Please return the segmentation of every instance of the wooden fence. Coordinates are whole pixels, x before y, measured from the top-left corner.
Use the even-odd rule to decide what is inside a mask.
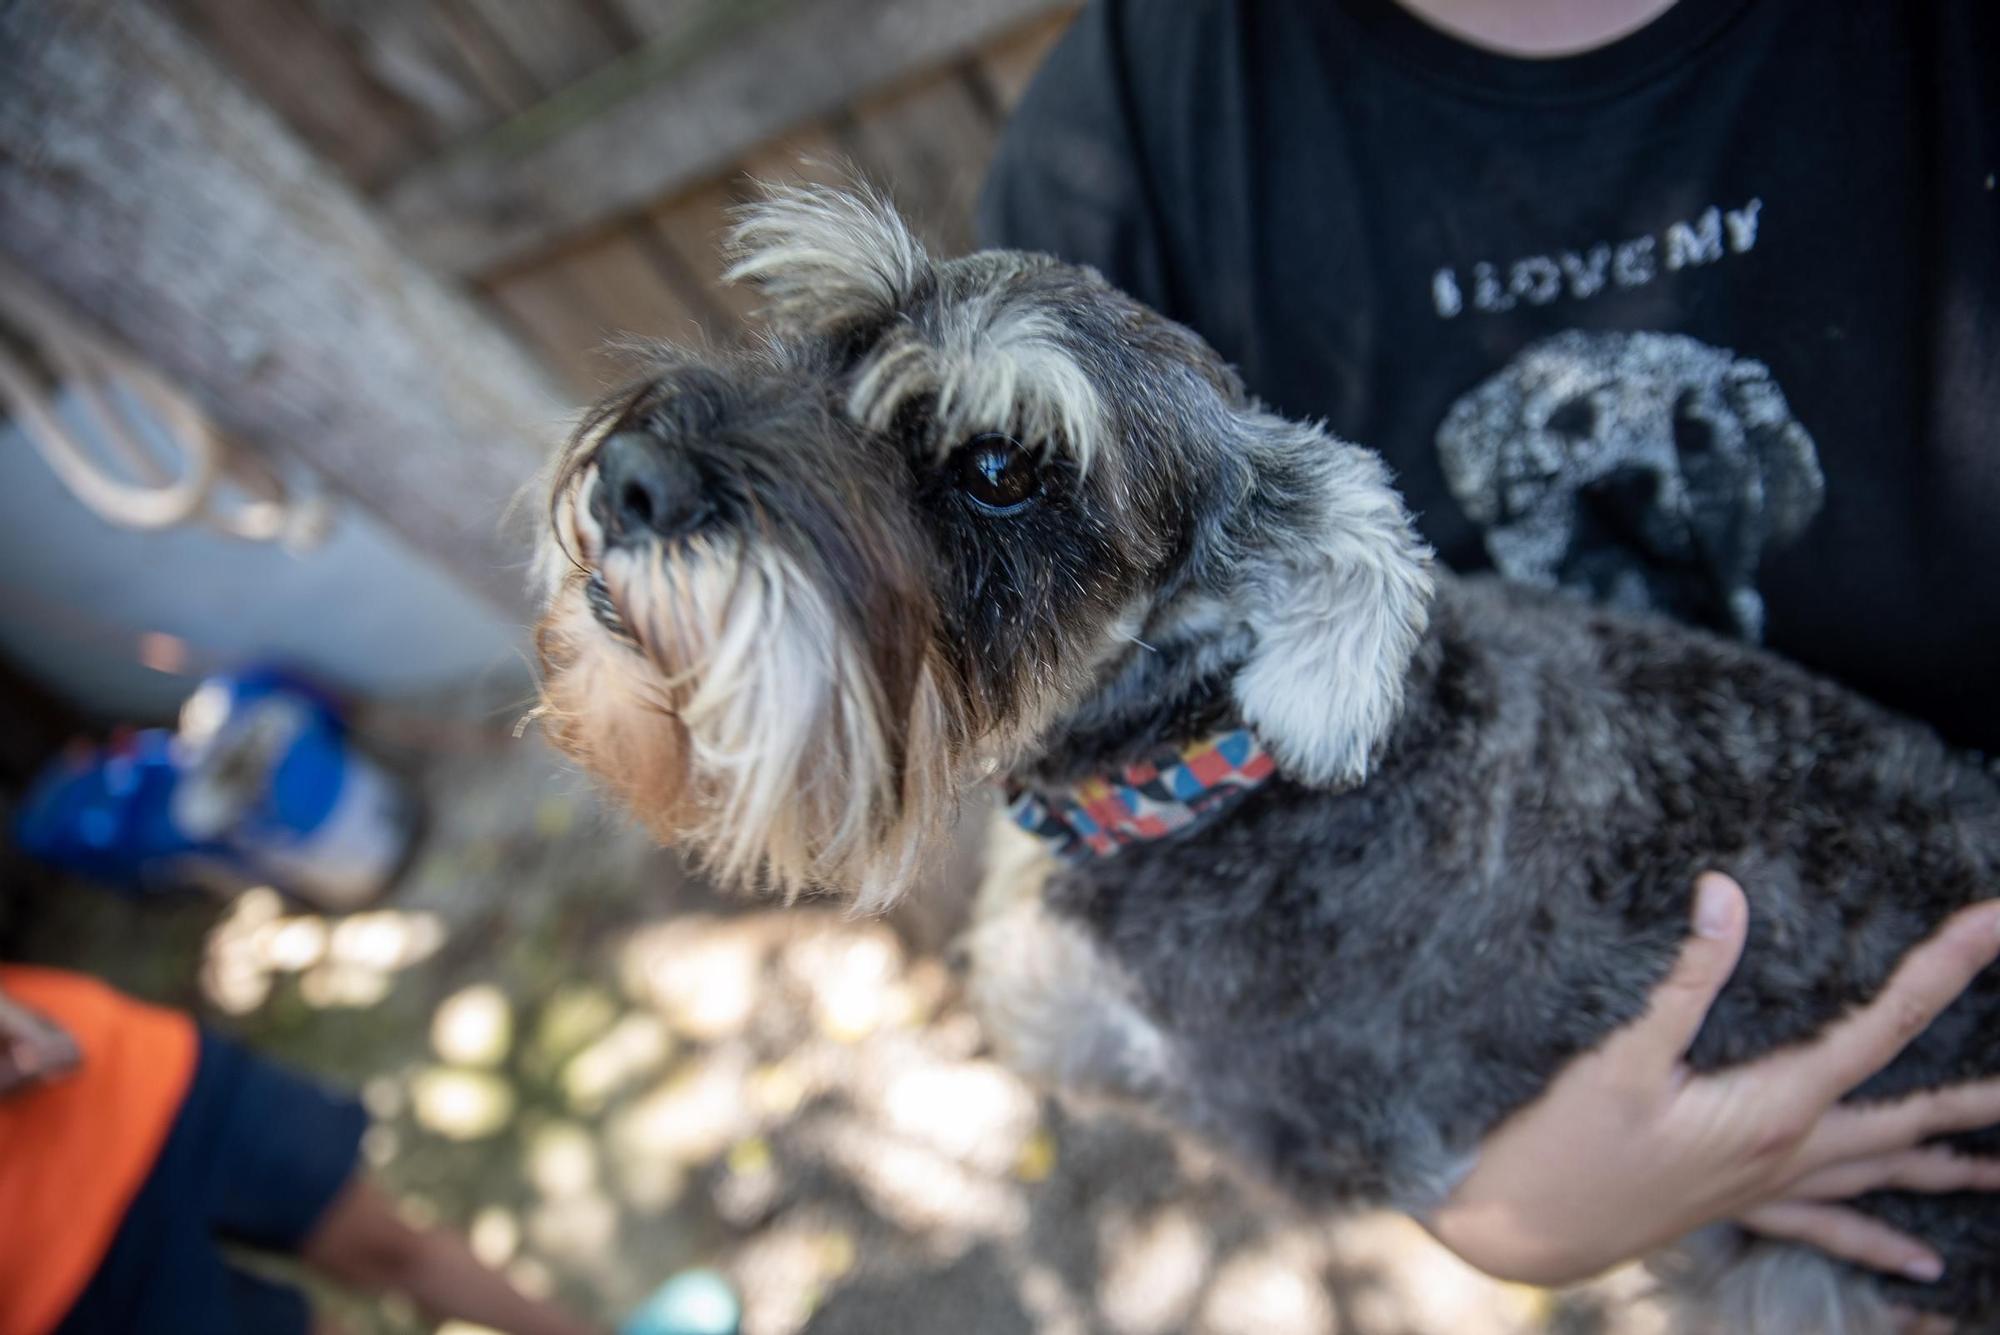
[[[374,203],[420,260],[478,292],[581,398],[618,375],[602,344],[617,332],[686,337],[697,327],[725,337],[742,319],[744,295],[717,284],[719,231],[750,179],[816,173],[801,162],[849,162],[891,190],[929,242],[948,252],[967,244],[971,205],[1004,118],[1073,12],[1074,0],[164,0],[165,6]]]

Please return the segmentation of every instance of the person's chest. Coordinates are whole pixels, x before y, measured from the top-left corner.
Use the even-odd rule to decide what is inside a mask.
[[[1180,314],[1240,365],[1252,390],[1288,414],[1316,416],[1388,457],[1429,538],[1447,561],[1756,638],[1981,747],[2000,747],[2000,718],[1969,684],[2000,670],[2000,453],[1992,436],[2000,416],[2000,206],[1978,171],[1993,152],[1992,109],[1975,106],[1977,51],[1925,49],[1951,33],[1904,30],[1892,14],[1766,7],[1748,14],[1698,59],[1631,89],[1575,102],[1478,99],[1355,52],[1261,31],[1225,55],[1262,72],[1216,85],[1238,105],[1189,134],[1164,180],[1187,198],[1165,208]]]

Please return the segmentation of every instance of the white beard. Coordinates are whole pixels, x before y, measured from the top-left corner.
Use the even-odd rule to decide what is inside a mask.
[[[557,744],[613,784],[664,839],[687,847],[722,882],[769,886],[787,895],[830,890],[851,892],[861,911],[882,910],[915,881],[949,833],[961,788],[962,727],[949,708],[929,664],[920,669],[905,720],[894,720],[866,653],[823,593],[789,557],[773,546],[733,536],[697,537],[661,557],[655,548],[607,552],[599,570],[641,652],[619,643],[591,620],[579,592],[563,599],[543,632],[553,668],[543,704]]]

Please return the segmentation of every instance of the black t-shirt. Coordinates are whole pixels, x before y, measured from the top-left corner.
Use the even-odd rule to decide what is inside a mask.
[[[1637,33],[1579,57],[1519,61],[1456,42],[1385,0],[1096,0],[1053,54],[1008,128],[980,211],[983,240],[1081,261],[1211,340],[1267,402],[1383,452],[1442,559],[1681,618],[1756,640],[1936,726],[1957,743],[2000,752],[2000,4],[1987,0],[1683,0]]]

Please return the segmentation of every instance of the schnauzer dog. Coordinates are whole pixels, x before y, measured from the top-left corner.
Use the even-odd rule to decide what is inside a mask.
[[[661,349],[647,379],[590,416],[554,468],[541,651],[548,731],[665,838],[694,850],[719,877],[794,893],[836,889],[878,909],[917,879],[970,792],[997,777],[1047,856],[1031,888],[988,904],[972,936],[975,994],[1012,1059],[1064,1087],[1128,1096],[1220,1147],[1309,1206],[1383,1202],[1419,1210],[1444,1198],[1487,1132],[1643,1006],[1684,943],[1690,883],[1706,867],[1733,873],[1754,896],[1752,942],[1691,1054],[1698,1070],[1729,1065],[1809,1037],[1878,990],[1901,955],[1951,912],[2000,886],[2000,781],[1926,732],[1752,648],[1565,598],[1437,572],[1375,455],[1262,408],[1202,341],[1081,269],[1041,256],[993,251],[935,263],[888,206],[864,191],[777,189],[738,222],[731,273],[766,298],[766,337],[736,352]],[[1979,1330],[2000,1322],[2000,1211],[1981,1196],[1886,1193],[1865,1208],[1941,1248],[1948,1269],[1935,1287],[1874,1280],[1800,1249],[1736,1237],[1703,1291],[1724,1330],[1886,1332],[1888,1301],[1955,1314]],[[1877,1100],[2000,1069],[2000,994],[1982,982],[1859,1093]],[[1953,1143],[1991,1153],[2000,1139],[1972,1134]]]

